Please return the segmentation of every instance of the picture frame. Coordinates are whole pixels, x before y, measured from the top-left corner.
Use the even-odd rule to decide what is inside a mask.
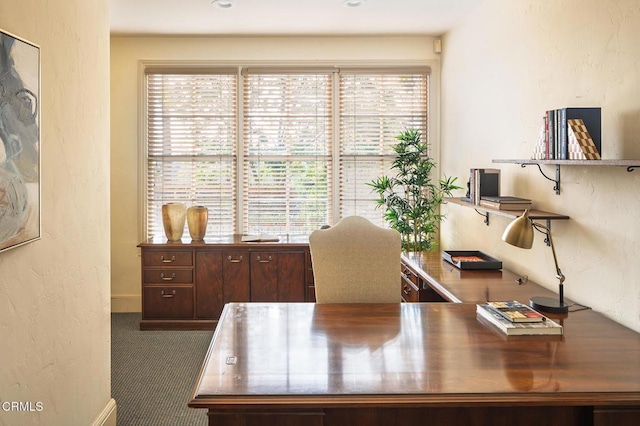
[[[40,46],[15,35],[0,29],[0,251],[5,251],[41,239],[41,132],[40,115],[41,71]]]

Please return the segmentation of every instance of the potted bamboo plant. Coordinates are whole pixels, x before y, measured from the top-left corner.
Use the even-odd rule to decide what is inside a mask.
[[[428,153],[428,143],[421,141],[421,132],[416,129],[407,129],[395,138],[399,141],[393,148],[396,155],[391,168],[398,173],[394,176],[381,176],[368,184],[379,197],[376,201],[376,208],[385,207],[384,218],[391,227],[401,233],[403,250],[408,251],[429,251],[435,249],[435,239],[434,235],[438,230],[440,221],[444,218],[439,208],[443,201],[445,196],[451,196],[451,191],[462,188],[454,184],[458,177],[447,177],[434,183],[431,176],[436,164]]]

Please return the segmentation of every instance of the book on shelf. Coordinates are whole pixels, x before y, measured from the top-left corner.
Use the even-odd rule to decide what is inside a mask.
[[[528,199],[512,196],[485,196],[481,197],[480,204],[481,206],[490,208],[498,210],[520,210],[531,209],[532,205],[532,201]]]
[[[259,234],[255,234],[253,235],[243,235],[241,239],[242,242],[277,242],[281,239],[279,237],[275,235]]]
[[[500,169],[492,168],[470,168],[470,177],[467,186],[467,194],[462,199],[473,204],[479,205],[481,196],[497,196],[500,192]]]
[[[563,160],[570,159],[570,132],[569,121],[573,119],[581,119],[590,135],[598,155],[601,153],[601,108],[597,107],[567,107],[545,111],[544,118],[544,127],[545,131],[544,142],[544,159],[557,160]],[[534,156],[539,155],[534,151]]]
[[[556,114],[556,110],[548,110],[545,115],[547,124],[547,136],[545,142],[545,159],[555,159],[555,150],[554,150],[556,138],[555,139],[556,125],[556,119],[555,121]]]
[[[477,304],[476,312],[479,319],[488,323],[507,335],[515,336],[534,335],[563,335],[563,326],[546,317],[542,321],[536,322],[513,322],[507,319],[486,304]]]
[[[560,109],[560,123],[561,129],[560,142],[561,156],[557,159],[568,159],[568,130],[569,120],[574,119],[581,119],[583,122],[595,146],[595,149],[600,156],[601,152],[601,108],[597,107],[569,107]]]
[[[524,198],[513,196],[482,196],[481,199],[482,200],[499,203],[531,203],[532,200]]]
[[[504,203],[494,202],[483,200],[480,201],[480,206],[490,208],[490,209],[512,211],[516,211],[530,209],[532,208],[532,202],[516,203]]]
[[[510,301],[503,301],[487,302],[486,306],[488,309],[492,309],[506,319],[512,322],[539,322],[544,320],[545,318],[541,313],[524,304],[514,300]]]

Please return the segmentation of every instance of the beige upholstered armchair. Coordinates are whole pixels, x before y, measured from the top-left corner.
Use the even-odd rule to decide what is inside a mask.
[[[367,219],[357,216],[342,218],[334,227],[314,231],[309,238],[315,285],[316,299],[317,303],[393,303],[401,301],[400,288],[400,272],[401,236],[397,231],[376,226]]]

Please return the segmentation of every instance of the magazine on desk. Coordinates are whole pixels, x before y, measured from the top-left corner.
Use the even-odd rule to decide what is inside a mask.
[[[477,304],[477,313],[478,317],[494,326],[507,335],[563,335],[563,326],[546,317],[542,321],[536,322],[513,322],[507,319],[499,313],[494,310],[487,304]]]
[[[546,320],[542,314],[526,305],[514,300],[512,301],[503,301],[487,302],[487,308],[493,309],[496,312],[512,322],[538,322]]]

